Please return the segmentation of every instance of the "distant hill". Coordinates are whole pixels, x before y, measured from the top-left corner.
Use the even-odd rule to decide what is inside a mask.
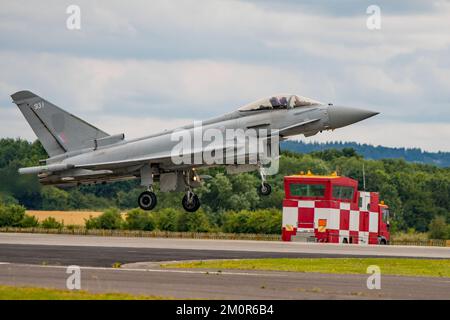
[[[306,143],[302,141],[283,141],[281,144],[281,149],[301,153],[307,153],[335,148],[335,149],[352,148],[359,154],[368,159],[372,159],[401,158],[407,161],[418,163],[433,164],[440,167],[450,167],[450,152],[426,152],[416,148],[409,149],[407,148],[397,148],[380,146],[376,146],[365,144],[361,144],[354,142],[335,142],[319,143],[315,142],[311,143]]]

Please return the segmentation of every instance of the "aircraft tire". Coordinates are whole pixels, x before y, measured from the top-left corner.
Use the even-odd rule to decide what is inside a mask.
[[[271,191],[272,191],[271,188],[270,184],[269,184],[265,182],[264,181],[263,185],[260,185],[258,189],[258,190],[260,194],[261,195],[266,196],[270,195]]]
[[[138,203],[139,207],[143,210],[151,210],[156,206],[157,202],[157,198],[154,192],[149,191],[145,191],[141,193],[138,199]]]
[[[192,199],[191,203],[188,203],[188,199],[187,195],[184,196],[182,200],[182,205],[184,209],[188,212],[193,212],[197,211],[200,207],[200,201],[197,195],[194,194]]]

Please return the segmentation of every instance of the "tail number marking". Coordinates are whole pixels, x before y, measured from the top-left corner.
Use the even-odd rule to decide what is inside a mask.
[[[33,105],[33,109],[36,110],[42,109],[44,106],[44,102],[42,101],[37,103],[36,103]]]

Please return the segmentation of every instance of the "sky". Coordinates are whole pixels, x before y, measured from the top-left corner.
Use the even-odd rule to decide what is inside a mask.
[[[138,137],[227,113],[257,99],[279,93],[292,93],[339,105],[364,108],[380,112],[378,116],[344,128],[307,138],[300,136],[294,138],[306,141],[347,141],[397,147],[415,147],[430,151],[450,151],[450,0],[377,0],[308,1],[244,0],[146,1],[142,0],[116,1],[43,0],[39,1],[2,0],[0,6],[0,137],[20,137],[31,140],[36,138],[10,97],[16,91],[27,89],[111,134],[125,133],[127,138]],[[70,30],[66,24],[71,15],[65,11],[71,4],[80,7],[80,29]],[[380,29],[369,29],[366,22],[372,15],[366,10],[371,4],[380,7]]]

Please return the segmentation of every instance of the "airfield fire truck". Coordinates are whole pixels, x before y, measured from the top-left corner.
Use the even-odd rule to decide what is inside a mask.
[[[328,176],[313,175],[309,170],[308,173],[284,177],[285,197],[283,201],[282,241],[293,241],[362,244],[389,244],[389,210],[387,205],[379,201],[379,194],[375,192],[358,191],[358,181],[347,177],[339,176],[335,173]]]

